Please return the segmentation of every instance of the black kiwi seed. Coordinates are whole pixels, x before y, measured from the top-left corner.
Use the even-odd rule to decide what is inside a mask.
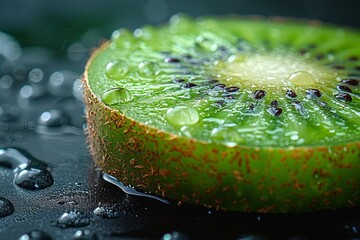
[[[346,102],[350,102],[352,101],[352,97],[347,93],[338,93],[340,94],[336,94],[335,97],[340,100]]]
[[[307,91],[306,89],[306,94],[311,97],[321,97],[322,94],[321,93],[318,89],[308,89]]]
[[[297,95],[293,90],[287,90],[286,92],[286,96],[290,98],[294,98],[298,96]]]
[[[216,89],[223,89],[227,86],[224,84],[217,84],[213,87]]]
[[[181,87],[184,88],[190,88],[198,86],[197,85],[193,83],[184,83],[184,85],[183,83]]]
[[[356,66],[355,69],[355,70],[359,70],[360,72],[360,66]]]
[[[235,92],[239,90],[239,87],[235,86],[229,86],[231,87],[226,87],[225,90],[227,92]]]
[[[226,52],[229,50],[224,46],[220,46],[216,49],[219,51],[222,52]]]
[[[279,116],[281,115],[283,111],[282,108],[274,107],[269,107],[267,111],[274,116]]]
[[[350,92],[351,94],[352,90],[348,87],[343,85],[339,85],[338,87],[337,85],[337,89],[341,91]]]
[[[299,52],[300,55],[303,55],[307,53],[307,49],[300,49]]]
[[[317,60],[321,60],[325,57],[324,56],[323,54],[320,54],[316,55],[316,57]]]
[[[193,56],[189,54],[185,54],[184,53],[183,58],[187,59],[191,59],[192,57]]]
[[[292,104],[297,111],[303,116],[305,117],[309,115],[308,114],[307,112],[302,105],[300,101],[296,100],[292,103]]]
[[[334,69],[339,70],[343,70],[346,68],[342,65],[335,65],[331,67]]]
[[[181,61],[177,58],[172,57],[168,57],[164,59],[165,62],[170,63],[178,63]]]
[[[223,97],[229,100],[231,100],[235,99],[235,96],[231,94],[227,94],[223,95]]]
[[[275,108],[279,107],[278,106],[278,101],[277,100],[273,100],[270,104],[270,107]]]
[[[322,101],[318,101],[318,103],[321,107],[328,108],[328,104],[326,102]]]
[[[226,101],[224,100],[217,100],[219,101],[215,101],[214,104],[215,106],[220,108],[225,106],[226,105]]]
[[[357,56],[350,56],[349,59],[351,61],[355,61],[359,60],[359,57]]]
[[[253,92],[253,97],[258,100],[264,98],[266,95],[266,91],[262,90],[257,90]]]
[[[183,79],[174,79],[173,82],[178,83],[182,83],[186,81]]]
[[[340,82],[353,86],[357,86],[359,85],[359,81],[358,80],[349,78],[350,79],[344,79]]]

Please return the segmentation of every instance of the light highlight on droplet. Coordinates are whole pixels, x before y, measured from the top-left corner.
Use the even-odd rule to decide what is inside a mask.
[[[289,76],[288,81],[295,85],[296,86],[310,86],[317,83],[313,75],[308,72],[304,71],[299,71],[293,73]]]
[[[124,88],[115,88],[107,91],[103,94],[101,98],[102,102],[106,104],[107,105],[112,105],[119,104],[125,102],[127,102],[133,99],[133,97],[130,91]]]
[[[168,122],[175,125],[182,125],[180,126],[187,125],[191,125],[196,124],[199,120],[199,115],[198,111],[194,108],[190,106],[176,106],[176,107],[168,109],[165,116]]]
[[[113,60],[106,65],[105,73],[108,78],[115,80],[120,80],[128,71],[129,70],[127,65],[125,61],[121,60]]]
[[[224,145],[229,147],[233,147],[241,143],[244,143],[245,141],[243,137],[241,136],[239,132],[237,132],[235,128],[221,127],[220,128],[216,128],[212,130],[211,135],[211,140],[215,143]]]
[[[151,62],[141,62],[138,67],[138,71],[140,75],[147,77],[155,75],[158,75],[160,72],[160,67],[157,63]]]

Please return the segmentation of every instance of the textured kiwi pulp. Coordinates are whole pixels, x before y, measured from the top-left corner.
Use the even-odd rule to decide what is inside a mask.
[[[359,32],[328,26],[319,26],[308,23],[276,22],[267,20],[231,19],[202,19],[194,21],[185,17],[175,16],[169,24],[161,27],[145,27],[132,33],[123,29],[114,32],[112,40],[100,48],[91,58],[85,72],[85,96],[90,146],[95,161],[104,171],[114,175],[121,181],[146,191],[176,200],[226,209],[250,211],[294,211],[351,206],[359,203],[359,174],[360,163],[359,145],[360,135],[359,70],[360,60]]]

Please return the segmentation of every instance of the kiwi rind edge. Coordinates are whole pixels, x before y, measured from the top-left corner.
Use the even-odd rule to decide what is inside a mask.
[[[84,97],[86,108],[87,132],[89,147],[95,164],[105,172],[114,176],[126,185],[131,185],[137,189],[182,203],[201,205],[211,208],[251,212],[305,212],[317,210],[342,208],[360,205],[360,141],[333,146],[312,146],[282,148],[238,146],[230,148],[225,146],[200,141],[176,135],[142,124],[107,106],[91,91],[89,84],[88,71],[94,58],[110,45],[107,41],[93,52],[85,68],[85,72],[82,80]]]

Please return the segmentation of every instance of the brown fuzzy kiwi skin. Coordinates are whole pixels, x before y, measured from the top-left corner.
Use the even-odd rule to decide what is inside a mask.
[[[278,148],[272,147],[254,147],[244,146],[228,147],[179,136],[159,130],[135,121],[119,112],[108,107],[89,89],[88,70],[93,60],[109,44],[105,43],[94,52],[88,61],[83,78],[83,91],[86,108],[87,134],[91,154],[96,165],[105,172],[114,176],[126,185],[130,185],[139,190],[183,203],[201,205],[211,208],[237,211],[254,212],[274,212],[278,213],[295,212],[307,212],[317,210],[342,208],[360,205],[360,141],[334,146],[317,146]]]

